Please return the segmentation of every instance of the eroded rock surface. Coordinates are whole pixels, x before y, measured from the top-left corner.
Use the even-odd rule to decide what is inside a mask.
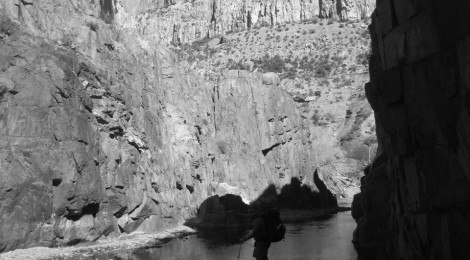
[[[325,18],[356,19],[368,18],[373,10],[373,0],[294,0],[290,1],[280,0],[252,0],[248,1],[242,0],[229,1],[221,0],[204,0],[190,1],[186,0],[176,1],[151,1],[121,1],[115,6],[124,13],[132,13],[138,21],[127,15],[117,14],[117,18],[124,24],[124,28],[131,26],[137,26],[142,34],[176,45],[189,42],[206,37],[212,38],[230,32],[239,31],[262,26],[272,26],[285,23],[302,21],[319,17]]]
[[[204,83],[176,65],[173,55],[135,30],[126,30],[116,21],[119,8],[113,1],[77,1],[44,1],[29,3],[13,1],[0,1],[2,20],[0,35],[0,213],[0,251],[37,245],[57,246],[95,240],[101,237],[136,231],[155,232],[175,225],[196,214],[198,206],[211,195],[239,194],[245,202],[257,200],[269,186],[278,191],[295,177],[313,192],[320,191],[314,181],[309,130],[291,98],[284,93],[275,74],[251,74],[244,71],[229,71],[215,84]]]
[[[413,1],[383,0],[377,2],[377,8],[373,16],[373,23],[370,28],[373,42],[373,55],[370,62],[371,81],[366,88],[367,96],[376,114],[377,131],[382,154],[372,167],[363,186],[363,193],[358,199],[365,206],[363,214],[358,214],[358,244],[372,254],[371,259],[465,259],[470,253],[467,242],[470,238],[469,210],[470,202],[470,152],[468,148],[470,117],[468,106],[470,63],[470,22],[468,14],[470,7],[468,1]],[[390,196],[373,196],[383,188],[390,188]],[[373,215],[382,217],[381,221],[374,219]]]

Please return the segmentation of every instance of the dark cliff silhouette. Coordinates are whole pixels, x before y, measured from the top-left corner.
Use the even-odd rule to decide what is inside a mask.
[[[337,201],[333,194],[328,190],[326,186],[320,178],[316,170],[313,175],[313,181],[318,190],[313,190],[308,186],[304,184],[297,178],[292,178],[290,184],[283,186],[278,194],[276,187],[272,184],[268,185],[260,195],[249,205],[245,204],[242,200],[240,196],[229,194],[222,196],[215,195],[208,198],[200,205],[197,218],[191,219],[186,222],[186,225],[202,229],[225,229],[247,227],[251,226],[251,219],[253,215],[269,208],[307,209],[312,208],[329,208],[338,206]]]
[[[470,60],[470,22],[469,18],[470,6],[468,0],[452,0],[448,1],[430,0],[402,1],[377,1],[377,8],[372,16],[372,22],[369,28],[372,42],[372,51],[369,64],[371,81],[365,87],[367,97],[375,113],[379,150],[379,155],[383,153],[383,162],[375,161],[363,182],[361,195],[356,198],[354,205],[358,228],[356,232],[356,246],[369,252],[369,259],[468,259],[470,252],[468,244],[470,237],[470,148],[469,143],[470,116],[469,112]]]
[[[283,187],[280,194],[278,196],[278,205],[282,208],[320,208],[337,207],[337,200],[331,192],[319,177],[316,169],[314,175],[314,183],[318,190],[319,191],[313,191],[310,187],[306,185],[302,185],[301,181],[296,178],[292,178],[290,184]]]

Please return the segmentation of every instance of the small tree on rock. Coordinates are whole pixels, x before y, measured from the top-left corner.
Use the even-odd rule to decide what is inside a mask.
[[[377,139],[376,135],[371,135],[363,140],[363,144],[367,146],[368,148],[368,162],[370,165],[371,159],[371,149],[373,145],[377,143]]]

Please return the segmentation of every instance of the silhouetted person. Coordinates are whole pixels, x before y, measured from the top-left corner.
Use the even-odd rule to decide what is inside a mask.
[[[262,239],[267,237],[267,227],[265,222],[261,214],[258,214],[253,222],[253,228],[251,234],[250,234],[244,238],[242,238],[241,242],[244,242],[254,237],[255,241],[253,255],[253,257],[257,260],[268,260],[268,250],[271,244],[271,242],[263,241],[264,240]]]
[[[279,217],[279,212],[274,209],[270,209],[262,214],[258,214],[253,222],[253,229],[251,234],[240,240],[243,242],[253,238],[255,239],[254,249],[253,253],[253,257],[258,260],[268,260],[268,250],[271,244],[271,241],[276,242],[280,241],[284,237],[285,231],[285,227],[283,226]]]

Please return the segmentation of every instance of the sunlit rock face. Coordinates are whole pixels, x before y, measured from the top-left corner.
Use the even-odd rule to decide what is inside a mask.
[[[312,192],[320,192],[314,180],[309,131],[291,99],[282,91],[276,74],[250,74],[245,71],[229,71],[214,85],[205,83],[178,67],[173,55],[135,30],[131,30],[120,22],[119,1],[36,1],[31,4],[13,1],[0,1],[1,20],[0,29],[0,218],[0,251],[32,246],[57,246],[95,240],[106,236],[137,231],[154,232],[174,226],[195,215],[200,204],[211,195],[239,194],[245,203],[256,200],[269,186],[278,192],[293,179],[301,180],[300,184]],[[177,1],[154,3],[156,7],[177,3]],[[334,206],[336,202],[326,203],[322,200],[322,206]]]
[[[367,95],[376,115],[378,137],[382,151],[363,181],[362,196],[356,197],[355,208],[364,210],[355,212],[358,220],[357,241],[359,246],[369,253],[376,251],[372,259],[466,259],[470,253],[467,242],[470,238],[470,154],[469,145],[470,115],[468,111],[470,78],[470,16],[470,3],[464,0],[446,1],[429,0],[419,1],[377,0],[377,8],[373,16],[373,23],[370,28],[373,42],[373,55],[370,61],[371,82],[366,86]],[[388,195],[382,193],[381,189],[389,190]]]
[[[243,0],[198,0],[194,1],[184,0],[133,1],[119,0],[116,6],[117,10],[124,10],[123,15],[117,14],[117,19],[123,20],[123,24],[132,23],[126,13],[130,13],[138,17],[139,22],[135,24],[140,32],[166,43],[177,45],[206,37],[216,37],[230,32],[246,30],[252,28],[264,26],[272,26],[285,23],[302,21],[318,17],[344,19],[361,19],[369,17],[373,9],[373,0],[251,0],[247,1]]]
[[[318,0],[319,4],[319,16],[325,18],[333,17],[343,19],[362,19],[370,17],[371,13],[374,8],[374,1],[368,0]]]

